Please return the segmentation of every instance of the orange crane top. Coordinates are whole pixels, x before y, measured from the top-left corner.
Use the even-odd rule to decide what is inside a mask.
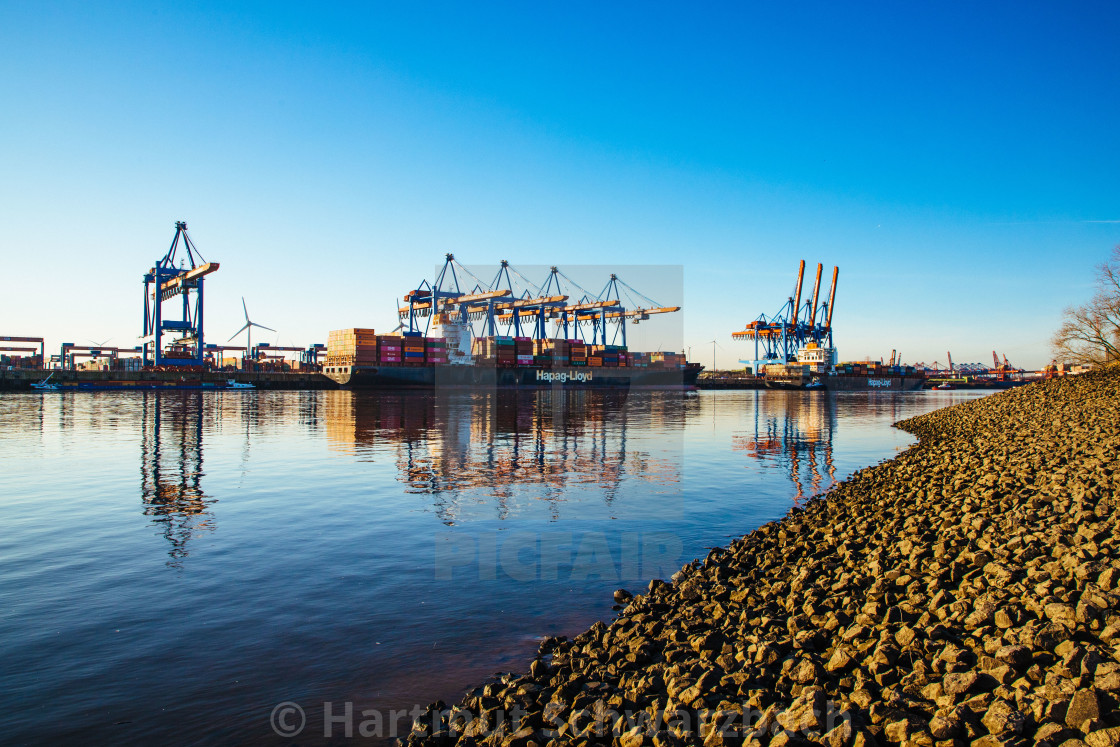
[[[838,267],[834,266],[834,270],[830,294],[827,317],[825,328],[831,329],[831,324],[834,307],[834,303],[838,274]]]
[[[800,312],[800,303],[805,265],[805,260],[800,260],[796,290],[796,297],[791,318],[794,323],[796,323]]]
[[[822,276],[823,264],[818,263],[815,282],[813,291],[812,304],[809,323],[811,328],[815,323],[815,317],[817,309],[821,277]]]

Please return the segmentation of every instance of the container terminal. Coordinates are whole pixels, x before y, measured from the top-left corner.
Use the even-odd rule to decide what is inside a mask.
[[[177,221],[169,250],[143,274],[144,294],[142,335],[136,348],[63,344],[58,355],[47,360],[44,339],[25,337],[0,338],[0,342],[20,342],[20,346],[3,350],[34,355],[5,359],[0,376],[2,388],[71,389],[127,389],[320,388],[333,386],[406,389],[444,387],[693,388],[702,365],[688,363],[680,352],[632,352],[627,345],[627,323],[636,324],[682,308],[657,303],[612,274],[600,294],[589,293],[555,266],[538,287],[503,260],[492,283],[481,281],[449,253],[435,281],[424,280],[403,296],[397,328],[383,335],[370,328],[354,327],[330,332],[327,343],[301,348],[252,345],[252,327],[271,329],[251,321],[243,300],[245,324],[228,342],[247,331],[246,347],[205,343],[205,280],[221,266],[205,260],[189,236],[185,221]],[[522,278],[530,289],[517,294],[512,275]],[[475,280],[473,287],[461,287],[459,278]],[[298,361],[287,361],[288,353],[298,353]]]
[[[221,266],[205,260],[189,236],[185,221],[177,221],[170,249],[145,272],[142,334],[135,348],[66,342],[49,357],[42,336],[0,336],[0,389],[135,388],[333,388],[338,386],[385,388],[570,386],[829,389],[835,391],[976,388],[1004,388],[1075,371],[1052,364],[1043,372],[1026,372],[993,354],[993,367],[948,364],[903,366],[899,352],[891,351],[890,360],[839,361],[833,341],[833,317],[839,268],[834,266],[829,290],[821,296],[823,265],[818,263],[811,297],[802,302],[805,261],[801,261],[793,291],[776,314],[760,316],[732,335],[734,341],[754,343],[754,356],[738,371],[707,371],[678,352],[636,352],[627,347],[626,327],[681,308],[656,303],[613,274],[598,295],[585,290],[554,266],[539,285],[502,260],[493,281],[482,281],[448,254],[435,280],[422,282],[401,297],[398,326],[387,335],[359,326],[330,332],[327,342],[295,347],[252,342],[253,328],[270,329],[251,320],[243,298],[244,326],[223,344],[205,343],[205,279]],[[515,291],[514,275],[532,290]],[[246,345],[228,344],[245,331]]]

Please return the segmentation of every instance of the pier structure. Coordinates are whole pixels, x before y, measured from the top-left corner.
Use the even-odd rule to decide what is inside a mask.
[[[43,368],[45,359],[45,345],[44,338],[40,337],[12,336],[0,336],[0,352],[9,353],[38,353],[38,368]],[[27,344],[36,345],[38,347],[27,347]],[[21,343],[21,345],[12,346],[11,343]]]
[[[124,356],[143,356],[142,347],[124,348],[112,346],[85,346],[67,342],[61,345],[58,360],[59,369],[68,370],[74,370],[78,368],[78,360],[83,358],[94,360],[104,358],[108,359],[110,369],[117,369],[119,360]]]
[[[314,343],[300,353],[300,361],[301,367],[319,366],[319,356],[325,356],[327,353],[327,346],[321,343]]]

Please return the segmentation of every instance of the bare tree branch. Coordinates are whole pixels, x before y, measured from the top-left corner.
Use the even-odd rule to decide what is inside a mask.
[[[1099,366],[1120,360],[1120,245],[1113,250],[1111,258],[1097,268],[1097,281],[1095,294],[1086,305],[1068,307],[1063,314],[1063,322],[1052,338],[1051,344],[1055,359],[1061,362],[1094,366]]]

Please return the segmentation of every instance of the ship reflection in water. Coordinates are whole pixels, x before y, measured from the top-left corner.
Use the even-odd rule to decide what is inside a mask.
[[[573,492],[594,490],[604,505],[612,506],[625,480],[637,481],[663,492],[669,485],[674,491],[681,481],[678,454],[655,453],[633,443],[632,430],[648,427],[680,431],[686,414],[680,397],[637,399],[622,391],[573,390],[567,391],[452,393],[386,392],[331,392],[326,403],[326,435],[333,449],[364,459],[376,459],[378,452],[390,447],[406,492],[430,495],[434,510],[444,524],[456,524],[465,508],[483,501],[494,506],[490,517],[505,521],[521,510],[517,501],[526,495],[547,505],[550,520],[559,520]]]
[[[187,544],[192,537],[214,529],[214,517],[208,508],[215,501],[206,497],[201,488],[203,472],[203,423],[205,410],[202,392],[189,393],[144,393],[141,405],[142,423],[141,450],[141,495],[144,506],[144,514],[151,517],[171,546],[168,565],[178,567],[188,554]]]
[[[805,499],[825,492],[837,484],[837,472],[834,460],[833,437],[837,422],[838,399],[823,392],[771,391],[754,393],[753,428],[735,433],[732,438],[733,448],[744,452],[751,458],[779,466],[787,472],[792,485],[794,505],[801,506]]]

